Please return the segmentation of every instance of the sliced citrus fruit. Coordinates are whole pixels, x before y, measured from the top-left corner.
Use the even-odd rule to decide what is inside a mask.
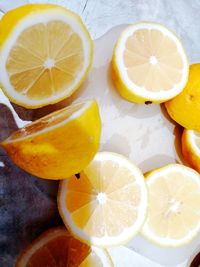
[[[6,13],[0,21],[0,56],[1,60],[0,69],[0,78],[3,89],[12,102],[30,108],[36,108],[57,102],[71,95],[78,87],[84,79],[88,71],[92,61],[93,47],[92,41],[88,32],[78,15],[60,6],[49,4],[31,4],[19,7]]]
[[[159,24],[149,22],[145,22],[132,25],[126,28],[122,33],[118,41],[114,50],[112,62],[113,72],[113,79],[120,94],[126,99],[133,102],[142,103],[149,101],[156,103],[160,103],[172,98],[181,92],[187,82],[188,72],[188,63],[186,55],[182,45],[180,41],[173,33],[163,26]]]
[[[200,171],[200,133],[190,130],[184,129],[184,131],[182,137],[182,152],[185,159],[190,165],[192,167],[198,171],[199,173]]]
[[[187,83],[183,91],[177,96],[169,101],[168,100],[165,104],[166,108],[171,118],[181,125],[185,128],[199,132],[200,132],[200,104],[199,106],[200,100],[200,64],[193,64],[190,66],[189,73],[189,78]]]
[[[107,251],[97,248],[90,247],[76,239],[70,235],[66,228],[62,227],[58,227],[49,230],[44,233],[25,249],[21,254],[17,260],[15,267],[66,267],[66,266],[71,267],[113,267],[112,261]]]
[[[148,239],[161,246],[174,247],[182,246],[192,240],[198,233],[200,229],[200,214],[199,210],[200,204],[200,175],[192,169],[179,164],[171,164],[148,173],[146,177],[147,179],[147,184],[149,192],[149,197],[147,217],[146,221],[142,230],[142,234]]]
[[[42,178],[53,179],[62,179],[67,178],[85,168],[93,158],[99,147],[101,127],[101,122],[97,102],[94,100],[85,102],[74,104],[61,110],[52,113],[22,128],[15,132],[7,139],[1,143],[13,161],[23,169],[32,174]]]
[[[58,198],[58,206],[60,214],[65,224],[74,236],[90,245],[104,247],[108,247],[125,243],[137,233],[141,227],[145,219],[147,203],[147,191],[143,176],[140,170],[124,157],[117,154],[106,152],[102,152],[97,154],[92,162],[82,171],[78,180],[74,176],[67,180],[60,183]]]

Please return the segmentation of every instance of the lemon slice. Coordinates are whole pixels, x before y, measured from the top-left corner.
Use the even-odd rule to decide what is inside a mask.
[[[97,104],[95,100],[74,104],[61,110],[52,113],[22,128],[15,132],[7,139],[1,143],[12,160],[23,169],[32,174],[39,177],[49,179],[65,179],[85,168],[94,157],[99,147],[101,128],[101,121]]]
[[[161,246],[174,247],[182,246],[190,241],[195,237],[196,237],[200,229],[200,214],[199,210],[200,204],[200,175],[192,169],[182,165],[176,164],[171,164],[151,172],[146,176],[149,193],[149,198],[147,218],[141,233],[148,239]]]
[[[67,230],[63,227],[59,227],[48,230],[44,233],[25,249],[18,258],[15,267],[27,267],[31,266],[38,267],[44,267],[48,266],[51,267],[58,266],[62,266],[99,267],[114,267],[109,255],[107,251],[98,248],[90,247],[82,243],[78,240],[71,236]]]
[[[10,11],[5,14],[0,22],[0,78],[4,91],[11,101],[22,106],[29,108],[36,108],[57,102],[71,95],[77,89],[84,79],[92,62],[93,46],[89,33],[78,16],[72,12],[60,6],[49,4],[29,4]]]
[[[118,41],[114,50],[112,63],[113,69],[113,79],[120,94],[126,99],[133,102],[142,103],[152,103],[150,102],[160,103],[172,98],[181,92],[187,82],[188,76],[188,61],[182,45],[180,41],[173,33],[163,26],[159,24],[149,22],[145,22],[132,25],[125,29],[122,33]]]
[[[191,166],[199,172],[200,172],[200,133],[196,132],[196,131],[184,129],[184,131],[182,137],[182,152],[185,159]]]
[[[58,206],[60,214],[65,224],[74,236],[90,245],[104,247],[108,247],[125,243],[137,233],[141,227],[145,219],[147,203],[147,191],[143,176],[139,169],[123,156],[117,154],[106,152],[102,152],[97,154],[92,162],[81,172],[79,180],[74,176],[67,180],[60,183],[58,198]]]
[[[92,248],[91,246],[91,251],[90,253],[79,266],[80,267],[114,267],[114,265],[110,255],[106,249],[102,249],[93,246]]]

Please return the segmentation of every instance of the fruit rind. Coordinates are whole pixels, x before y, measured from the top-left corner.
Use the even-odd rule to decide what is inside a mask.
[[[199,148],[197,146],[194,141],[194,132],[195,131],[191,130],[184,129],[182,136],[182,152],[185,159],[189,164],[189,165],[197,171],[200,172],[200,156],[199,152],[200,152]]]
[[[185,87],[181,93],[174,98],[164,103],[168,113],[173,120],[185,128],[189,130],[194,130],[198,132],[200,132],[200,119],[199,121],[200,113],[200,108],[199,104],[200,98],[200,78],[199,80],[200,74],[199,76],[200,70],[200,63],[190,64],[188,81]]]

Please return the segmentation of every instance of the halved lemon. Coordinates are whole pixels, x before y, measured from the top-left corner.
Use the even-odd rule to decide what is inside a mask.
[[[142,234],[151,241],[161,246],[172,247],[176,247],[181,246],[191,241],[195,237],[197,236],[200,229],[200,214],[199,210],[200,204],[200,175],[192,169],[179,164],[171,164],[146,174],[146,179],[149,193],[149,197],[147,217],[146,221],[142,230]]]
[[[188,79],[188,63],[186,55],[180,40],[172,32],[162,25],[150,22],[144,22],[128,26],[124,31],[123,31],[118,41],[114,50],[112,62],[113,72],[113,80],[121,96],[130,101],[140,103],[160,103],[172,98],[182,91]]]
[[[49,179],[64,179],[84,169],[94,157],[99,147],[101,128],[101,121],[97,104],[95,100],[75,104],[58,111],[52,113],[22,128],[15,132],[7,139],[1,143],[12,160],[23,169],[32,174],[39,177]]]
[[[94,159],[81,173],[79,180],[74,176],[67,180],[60,183],[58,198],[58,206],[60,214],[65,224],[74,236],[90,245],[102,247],[108,247],[125,243],[133,237],[140,229],[145,219],[147,203],[147,191],[143,175],[139,169],[131,162],[123,156],[117,154],[106,152],[101,152],[96,155]]]
[[[190,165],[192,167],[198,171],[199,173],[200,171],[200,133],[196,132],[196,131],[184,129],[184,131],[182,137],[182,152],[185,159]]]
[[[79,86],[83,81],[88,71],[92,61],[93,49],[93,44],[89,34],[78,15],[60,6],[49,4],[31,4],[19,7],[6,13],[0,21],[0,81],[4,91],[11,101],[22,106],[29,108],[36,108],[57,102],[71,95]]]
[[[60,266],[79,267],[113,267],[112,261],[107,251],[98,248],[90,247],[76,239],[70,235],[66,228],[62,227],[58,227],[49,230],[44,233],[25,249],[21,254],[17,260],[15,267],[56,267]]]
[[[194,64],[190,65],[189,72],[189,76],[188,81],[184,89],[179,95],[165,103],[165,106],[170,117],[183,127],[187,129],[192,130],[199,132],[200,132],[200,97],[200,63],[196,63],[198,64]]]

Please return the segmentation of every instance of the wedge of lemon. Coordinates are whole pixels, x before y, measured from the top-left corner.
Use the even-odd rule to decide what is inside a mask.
[[[181,92],[187,82],[188,76],[188,63],[186,55],[180,40],[170,31],[165,27],[159,24],[149,22],[145,22],[132,25],[125,29],[122,33],[115,47],[112,60],[113,78],[115,85],[122,97],[130,101],[140,103],[160,103],[172,98]]]
[[[184,89],[179,95],[165,103],[166,108],[170,117],[185,128],[199,132],[200,132],[200,97],[200,64],[198,63],[190,65],[189,72],[189,78],[187,83]]]
[[[149,192],[149,197],[147,218],[141,233],[151,241],[161,246],[174,247],[182,246],[190,241],[197,236],[200,229],[200,214],[199,210],[200,204],[200,175],[192,169],[179,164],[171,164],[148,173],[146,177],[147,179],[147,184]]]
[[[71,105],[61,110],[52,113],[22,128],[15,132],[1,144],[3,146],[12,160],[23,169],[32,174],[41,178],[52,179],[62,179],[67,178],[76,173],[84,169],[94,157],[99,147],[101,128],[101,122],[97,102],[94,100]]]
[[[29,108],[36,108],[57,102],[71,95],[79,86],[83,81],[88,71],[92,61],[93,48],[93,44],[89,34],[78,15],[60,6],[49,4],[29,4],[15,9],[8,12],[4,15],[0,22],[0,80],[4,91],[11,101],[22,106]]]
[[[60,214],[65,224],[74,236],[90,245],[102,247],[108,247],[125,243],[135,235],[140,229],[145,219],[147,203],[147,191],[143,176],[140,170],[124,157],[117,154],[106,152],[102,152],[97,154],[92,162],[81,172],[79,180],[74,176],[68,180],[60,183],[58,198],[58,206]]]
[[[69,266],[80,267],[114,267],[111,259],[107,251],[98,248],[90,247],[76,239],[70,235],[66,228],[62,227],[58,227],[49,230],[44,233],[25,249],[18,258],[15,267],[28,267],[32,266],[37,267]]]
[[[182,137],[182,152],[185,159],[190,165],[192,167],[198,171],[199,173],[200,171],[200,133],[190,130],[184,129],[184,131]]]

